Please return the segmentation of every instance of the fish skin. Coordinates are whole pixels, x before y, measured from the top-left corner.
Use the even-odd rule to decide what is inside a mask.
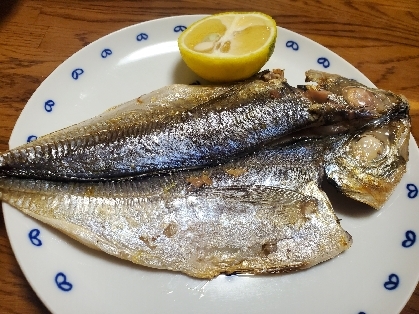
[[[393,116],[402,113],[409,113],[409,101],[402,95],[396,94],[390,91],[368,87],[361,83],[353,79],[349,79],[336,74],[313,70],[308,70],[306,73],[306,82],[316,83],[316,85],[309,85],[304,88],[307,90],[307,96],[311,99],[321,104],[325,96],[327,96],[327,102],[324,103],[328,106],[344,106],[346,105],[358,107],[356,115],[358,119],[364,115],[370,117],[375,114],[377,118],[384,116]],[[349,115],[353,115],[351,111],[346,111]]]
[[[409,118],[407,114],[375,120],[354,134],[337,134],[319,138],[306,138],[291,144],[270,146],[245,157],[215,167],[180,172],[135,180],[110,182],[61,182],[0,177],[0,198],[23,212],[59,230],[87,246],[144,266],[177,271],[199,278],[211,278],[221,273],[274,273],[307,268],[334,257],[349,248],[352,242],[351,236],[342,229],[325,194],[319,187],[325,175],[339,183],[334,172],[329,170],[344,163],[354,167],[352,155],[347,153],[354,141],[367,135],[379,133],[381,139],[388,138],[389,146],[386,166],[378,169],[374,163],[368,164],[355,174],[374,172],[380,180],[381,174],[378,170],[395,169],[391,178],[393,188],[386,191],[386,199],[400,179],[408,156],[406,142],[409,132]],[[344,193],[351,197],[369,198],[370,190],[351,184],[346,184]],[[352,169],[339,172],[341,178],[350,177]]]
[[[282,148],[268,149],[229,163],[204,170],[192,170],[134,180],[109,182],[63,182],[0,177],[0,199],[33,217],[56,228],[85,245],[144,266],[179,271],[191,276],[201,278],[212,278],[222,273],[274,273],[308,268],[336,256],[350,247],[353,239],[341,226],[325,194],[319,187],[320,178],[324,175],[320,156],[323,148],[318,140],[310,142],[300,142]],[[204,175],[210,178],[203,185],[190,183],[190,177],[200,178]],[[286,156],[292,156],[291,160],[284,162]],[[232,173],[231,169],[245,169]]]
[[[132,100],[126,102],[118,106],[111,107],[100,115],[61,130],[56,131],[46,135],[38,137],[37,141],[25,144],[15,149],[10,150],[0,155],[0,175],[5,174],[26,177],[31,177],[30,173],[35,173],[36,170],[29,170],[24,168],[29,167],[40,167],[39,172],[45,171],[40,177],[50,178],[54,179],[55,175],[49,172],[48,168],[42,169],[42,162],[46,162],[50,159],[64,157],[72,148],[75,152],[79,146],[88,145],[92,143],[92,139],[88,139],[90,134],[96,138],[100,132],[105,133],[107,125],[113,133],[108,136],[116,140],[118,136],[122,137],[124,132],[121,128],[116,127],[112,129],[112,120],[116,126],[117,120],[124,121],[129,125],[134,123],[136,116],[147,117],[151,119],[161,111],[166,109],[174,112],[188,109],[193,107],[200,103],[205,102],[220,95],[230,88],[230,85],[212,86],[202,86],[178,84],[174,84],[156,90]],[[110,121],[109,126],[103,121]],[[51,169],[57,171],[59,169]]]
[[[300,134],[300,136],[294,136],[295,144],[284,147],[282,152],[278,151],[283,157],[284,162],[304,167],[317,165],[324,170],[324,176],[318,172],[319,183],[324,177],[338,190],[348,197],[368,205],[378,210],[385,204],[399,183],[406,171],[407,163],[409,159],[410,119],[408,112],[401,112],[370,121],[359,128],[353,128],[330,130],[309,134]],[[298,155],[296,148],[304,150],[304,154],[308,157],[295,162],[292,158]],[[374,150],[374,144],[378,145]],[[273,146],[273,150],[278,149]]]
[[[405,101],[394,96],[394,102],[390,101],[388,96],[377,93],[378,104],[361,106],[356,99],[348,102],[346,98],[340,95],[339,84],[333,85],[333,91],[327,99],[321,98],[322,92],[313,88],[300,89],[289,86],[283,77],[262,73],[252,79],[229,86],[226,90],[217,90],[214,97],[207,93],[202,97],[182,97],[171,100],[169,96],[164,99],[166,105],[150,106],[147,100],[140,105],[136,102],[107,111],[103,115],[42,137],[35,141],[10,150],[0,155],[0,175],[53,180],[101,180],[131,177],[175,170],[198,168],[226,162],[232,158],[248,154],[283,137],[299,130],[356,119],[371,119],[396,111],[405,110],[408,105]],[[175,106],[169,105],[174,100]],[[164,87],[161,92],[166,95]]]
[[[291,189],[303,193],[306,182],[316,181],[319,187],[325,178],[337,189],[348,197],[368,205],[378,210],[384,205],[391,195],[405,173],[409,156],[410,118],[407,112],[402,112],[370,121],[358,129],[349,128],[343,132],[339,129],[333,132],[315,133],[295,137],[295,142],[291,144],[279,144],[265,148],[251,156],[228,163],[221,167],[225,169],[246,169],[247,165],[253,165],[249,169],[233,179],[227,177],[219,181],[220,174],[211,172],[219,168],[211,168],[201,171],[213,179],[212,186],[245,185],[259,185],[274,186]],[[354,150],[354,143],[369,136],[373,136],[383,148],[383,152],[371,160],[366,160],[361,157],[368,149],[367,143]],[[269,171],[261,169],[271,167]],[[263,171],[264,176],[257,175]]]
[[[365,203],[378,210],[384,205],[400,181],[406,171],[406,167],[409,157],[410,118],[407,114],[396,117],[375,121],[356,134],[347,134],[334,144],[325,157],[325,173],[328,180],[340,191],[347,196],[361,202]]]
[[[60,230],[80,242],[90,247],[145,266],[180,271],[194,277],[211,278],[221,273],[273,273],[307,268],[334,257],[349,248],[352,242],[350,235],[342,229],[325,194],[319,187],[325,175],[333,181],[337,175],[331,170],[343,162],[352,166],[352,155],[347,153],[351,148],[353,141],[369,134],[388,134],[390,157],[386,167],[378,169],[374,163],[364,165],[360,173],[375,173],[381,176],[378,170],[391,168],[396,163],[401,161],[390,180],[394,188],[400,179],[407,160],[406,141],[409,128],[409,117],[404,115],[373,121],[355,134],[338,134],[320,138],[307,138],[291,144],[267,147],[253,154],[218,166],[128,181],[108,182],[57,182],[11,178],[0,178],[0,198],[25,213]],[[348,183],[345,187],[348,197],[369,198],[370,190]],[[342,178],[350,177],[352,169],[345,168],[340,174]],[[388,189],[386,199],[393,189]],[[377,184],[380,189],[385,185]]]

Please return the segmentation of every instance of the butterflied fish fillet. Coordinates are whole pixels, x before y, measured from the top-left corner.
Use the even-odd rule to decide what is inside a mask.
[[[374,119],[392,112],[407,111],[408,105],[404,98],[385,91],[367,88],[355,81],[321,72],[308,71],[308,79],[318,83],[318,87],[308,86],[297,88],[291,87],[278,72],[264,72],[247,81],[235,84],[228,87],[206,88],[201,92],[195,86],[193,95],[186,86],[178,85],[164,88],[154,93],[159,105],[152,104],[153,96],[146,95],[94,118],[42,137],[37,140],[6,152],[0,155],[0,175],[57,180],[97,180],[122,178],[175,170],[197,168],[226,162],[232,158],[250,153],[283,137],[300,130],[352,120]]]
[[[350,235],[342,229],[324,192],[319,189],[320,178],[323,174],[322,165],[318,158],[320,146],[313,142],[313,146],[299,143],[275,150],[268,149],[234,162],[204,170],[186,171],[136,180],[109,182],[63,182],[10,178],[0,178],[0,198],[27,214],[56,228],[88,246],[145,266],[182,272],[194,277],[211,278],[221,273],[273,273],[307,268],[334,257],[349,248],[352,242]],[[293,156],[291,160],[284,162],[286,156]]]

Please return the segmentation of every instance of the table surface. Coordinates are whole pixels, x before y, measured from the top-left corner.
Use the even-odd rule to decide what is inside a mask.
[[[252,1],[233,0],[203,1],[171,1],[55,0],[0,0],[0,151],[8,150],[8,140],[19,114],[34,91],[55,68],[75,52],[102,36],[127,26],[148,20],[176,15],[212,13],[227,11],[261,11],[274,17],[278,25],[308,37],[337,53],[366,75],[378,87],[404,94],[411,102],[412,135],[419,140],[419,0],[373,0],[341,1],[334,0],[304,1],[279,1],[257,0],[257,6],[252,6]],[[47,309],[38,298],[26,280],[13,254],[7,235],[2,213],[0,209],[0,313],[48,313]],[[403,309],[402,314],[419,313],[419,286]]]

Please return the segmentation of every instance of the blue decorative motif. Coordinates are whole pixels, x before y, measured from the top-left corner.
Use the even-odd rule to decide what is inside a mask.
[[[73,287],[73,286],[69,281],[68,283],[67,278],[65,274],[61,272],[59,272],[55,277],[55,282],[58,288],[66,292],[70,291]]]
[[[40,234],[40,230],[36,228],[34,228],[29,232],[28,236],[31,242],[34,246],[40,246],[42,245],[42,241],[38,238]]]
[[[31,136],[28,136],[27,141],[27,143],[31,142],[37,139],[37,136],[33,135],[29,135]]]
[[[399,277],[395,274],[390,274],[388,279],[390,279],[384,283],[384,285],[385,289],[390,290],[394,290],[398,287],[400,282],[399,281]]]
[[[50,112],[51,112],[53,108],[52,108],[55,104],[56,103],[52,100],[48,100],[44,103],[44,107],[45,111]]]
[[[174,32],[183,32],[186,28],[187,27],[183,25],[179,25],[174,27]]]
[[[364,312],[360,312],[357,314],[367,314]]]
[[[289,40],[289,41],[286,42],[286,47],[293,49],[295,51],[299,50],[299,46],[297,42]]]
[[[107,58],[108,56],[112,54],[112,50],[107,48],[105,49],[101,52],[101,57],[103,58]]]
[[[324,68],[328,68],[330,66],[330,62],[327,58],[323,57],[319,57],[321,58],[318,58],[317,63],[321,64]]]
[[[407,184],[406,187],[409,192],[408,192],[407,196],[410,198],[416,198],[418,194],[418,189],[415,184]]]
[[[137,38],[137,41],[141,41],[146,40],[148,39],[148,35],[145,33],[142,33],[138,34],[136,38]]]
[[[402,242],[402,246],[406,248],[408,248],[414,245],[416,240],[416,235],[414,231],[410,230],[407,230],[405,234],[406,239]]]
[[[77,80],[81,74],[82,75],[84,72],[84,70],[80,68],[76,68],[78,69],[73,70],[72,75],[73,79]]]

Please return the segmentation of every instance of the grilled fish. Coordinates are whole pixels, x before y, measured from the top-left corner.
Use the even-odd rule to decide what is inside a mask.
[[[71,237],[92,248],[98,249],[115,256],[149,267],[179,271],[198,278],[211,278],[222,273],[274,273],[307,268],[334,257],[349,248],[352,242],[351,236],[343,230],[325,194],[319,187],[320,179],[323,175],[321,160],[321,145],[314,141],[309,144],[301,142],[282,148],[267,149],[245,158],[204,170],[199,169],[133,180],[105,182],[64,182],[0,177],[0,198],[25,213],[60,230]],[[292,156],[290,160],[283,159]]]
[[[376,120],[355,134],[337,134],[320,138],[307,138],[285,146],[277,144],[263,149],[251,155],[218,166],[134,180],[111,182],[64,182],[11,178],[0,178],[0,198],[27,214],[56,228],[88,246],[145,266],[180,271],[194,277],[211,278],[221,273],[245,272],[250,273],[280,272],[306,268],[334,257],[350,247],[352,240],[349,234],[342,229],[325,194],[319,187],[325,175],[348,195],[362,201],[373,199],[375,203],[366,203],[376,207],[381,205],[397,184],[404,171],[407,158],[407,139],[410,118],[406,115]],[[370,189],[363,187],[355,176],[370,176],[375,174],[375,181],[384,180],[385,184],[376,184],[375,189],[381,189],[379,201],[371,195]],[[347,177],[344,186],[338,180]],[[352,162],[362,161],[362,166]],[[364,145],[370,142],[376,145]]]
[[[149,104],[154,97],[146,95],[94,118],[39,138],[35,141],[10,150],[0,155],[0,175],[53,180],[100,180],[132,177],[176,170],[199,168],[226,162],[232,158],[249,154],[294,132],[355,119],[359,121],[374,119],[394,112],[405,111],[409,104],[404,98],[389,92],[368,88],[352,80],[316,71],[307,71],[307,79],[318,84],[296,88],[289,86],[279,71],[261,73],[252,79],[229,86],[215,88],[213,96],[208,86],[202,96],[195,90],[196,96],[181,91],[178,97],[177,90],[187,88],[180,85],[164,88],[155,93],[158,105]],[[159,101],[160,94],[165,96]]]

